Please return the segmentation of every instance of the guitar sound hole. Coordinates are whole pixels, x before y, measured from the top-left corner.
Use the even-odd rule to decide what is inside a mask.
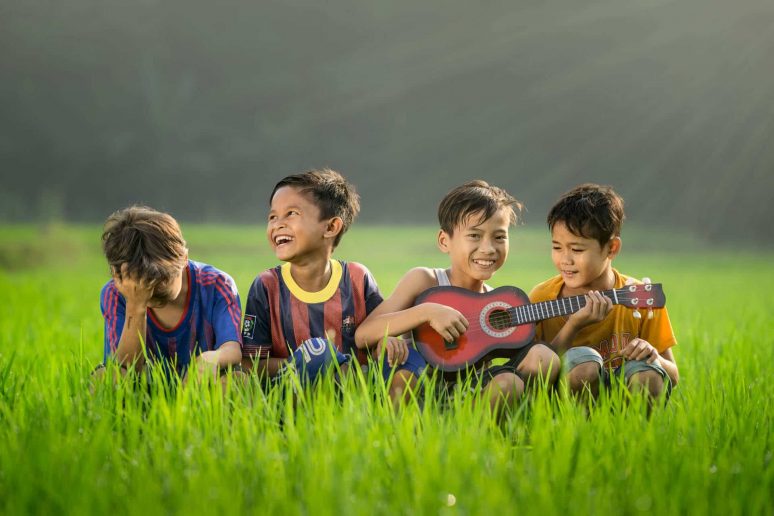
[[[491,326],[492,327],[497,330],[504,330],[511,327],[511,319],[509,314],[506,310],[500,309],[492,310],[488,316],[488,321]]]

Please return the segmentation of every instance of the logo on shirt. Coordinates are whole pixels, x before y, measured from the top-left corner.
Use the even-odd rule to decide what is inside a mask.
[[[356,327],[355,320],[353,316],[346,316],[342,321],[342,334],[350,335],[354,332]]]
[[[247,338],[252,339],[254,335],[255,326],[256,322],[256,316],[249,314],[245,314],[243,324],[242,334],[243,338]]]

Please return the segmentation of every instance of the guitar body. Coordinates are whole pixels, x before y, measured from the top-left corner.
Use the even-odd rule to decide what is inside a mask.
[[[416,299],[415,304],[430,302],[442,304],[454,308],[463,314],[469,322],[468,330],[454,342],[448,343],[428,324],[423,324],[413,331],[414,340],[418,350],[430,365],[444,371],[456,371],[491,358],[512,356],[517,350],[532,342],[535,332],[535,324],[531,322],[515,326],[506,310],[529,303],[529,298],[522,290],[511,286],[503,286],[486,293],[477,293],[458,287],[433,287],[424,292]]]

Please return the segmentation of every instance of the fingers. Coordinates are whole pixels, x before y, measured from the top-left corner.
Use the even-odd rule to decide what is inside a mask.
[[[390,366],[395,366],[395,354],[396,354],[394,341],[391,339],[387,339],[387,361]]]
[[[585,295],[586,305],[582,310],[585,312],[590,321],[597,322],[601,321],[609,314],[613,307],[612,300],[598,291],[590,291]]]
[[[622,356],[628,360],[644,360],[652,364],[658,357],[658,351],[649,343],[642,339],[636,338],[629,342],[629,343],[623,351]]]
[[[407,360],[408,356],[408,348],[406,342],[399,337],[388,337],[385,343],[385,350],[387,357],[388,364],[392,367],[399,365],[403,365]]]
[[[451,342],[455,341],[457,337],[452,335],[449,331],[445,330],[443,330],[439,332],[439,333],[443,339],[447,342]]]
[[[400,357],[398,363],[398,364],[402,365],[406,363],[408,359],[409,353],[408,345],[401,337],[397,337],[397,345],[399,349],[400,353]]]

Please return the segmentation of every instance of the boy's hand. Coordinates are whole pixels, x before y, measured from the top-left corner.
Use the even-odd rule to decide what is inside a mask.
[[[407,343],[400,337],[387,337],[384,339],[380,340],[377,347],[377,356],[381,356],[382,350],[385,350],[387,357],[388,364],[392,367],[405,364],[409,353]]]
[[[113,274],[113,280],[117,290],[125,299],[128,305],[133,305],[144,309],[148,307],[153,294],[154,286],[142,280],[133,277],[128,274],[128,264],[122,264],[121,270],[121,274]]]
[[[648,342],[639,338],[635,338],[628,343],[626,347],[622,350],[621,355],[625,360],[644,360],[649,364],[654,363],[659,357],[658,351]]]
[[[214,378],[216,377],[220,370],[218,362],[218,351],[216,350],[203,352],[197,357],[196,362],[197,380],[202,381],[205,377],[210,376]]]
[[[426,320],[434,330],[440,334],[446,342],[453,342],[463,334],[467,329],[469,325],[468,321],[460,312],[453,308],[437,303],[427,303],[427,315]]]
[[[613,304],[611,299],[603,295],[598,291],[589,291],[585,296],[586,302],[585,306],[568,318],[568,323],[573,325],[575,328],[580,329],[592,324],[603,321],[613,308]]]

